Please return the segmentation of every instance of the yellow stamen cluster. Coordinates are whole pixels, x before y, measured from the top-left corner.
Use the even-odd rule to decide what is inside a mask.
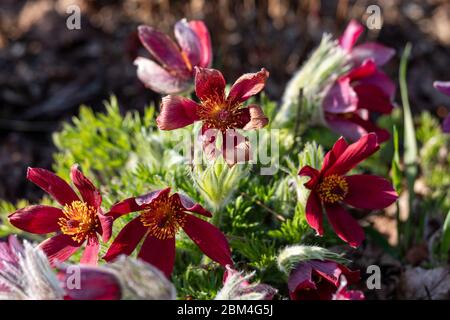
[[[240,109],[240,104],[230,105],[221,97],[215,97],[210,99],[202,101],[202,106],[198,112],[198,115],[203,122],[210,128],[218,129],[223,132],[228,129],[232,129],[237,127],[239,123],[241,110]]]
[[[334,203],[338,201],[342,201],[348,193],[348,185],[345,179],[341,176],[333,174],[335,175],[326,176],[323,180],[319,185],[317,189],[317,192],[320,198],[323,202]]]
[[[172,197],[166,197],[154,200],[146,210],[142,212],[140,218],[143,225],[149,229],[149,235],[153,236],[161,240],[169,239],[175,237],[176,233],[183,227],[186,221],[186,216],[178,202]]]
[[[96,213],[96,209],[93,207],[88,205],[84,202],[80,201],[74,201],[70,204],[66,204],[63,209],[64,216],[59,219],[58,224],[63,234],[69,235],[75,241],[79,243],[83,242],[90,233],[95,232],[95,228],[99,227],[99,220]]]

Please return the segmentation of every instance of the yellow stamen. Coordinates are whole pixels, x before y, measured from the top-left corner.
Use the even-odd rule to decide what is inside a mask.
[[[334,203],[338,201],[342,201],[348,193],[348,185],[345,179],[341,176],[333,174],[335,175],[326,176],[323,180],[319,185],[317,189],[317,193],[323,202]]]
[[[240,119],[240,115],[242,111],[240,109],[240,104],[231,105],[226,102],[223,97],[216,96],[216,97],[206,100],[202,100],[202,106],[198,112],[198,116],[207,124],[209,128],[213,128],[218,129],[224,132],[228,129],[232,129],[237,127],[239,123]]]
[[[59,218],[58,224],[63,234],[70,235],[73,240],[80,243],[84,241],[86,237],[89,233],[95,232],[95,228],[97,228],[99,224],[99,221],[94,207],[88,205],[84,202],[80,201],[74,201],[70,204],[66,204],[63,209],[64,217]]]

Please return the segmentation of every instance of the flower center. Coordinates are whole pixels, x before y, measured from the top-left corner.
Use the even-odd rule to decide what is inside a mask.
[[[240,105],[238,104],[231,106],[224,101],[222,103],[223,97],[217,98],[202,101],[202,108],[199,110],[198,115],[200,119],[206,123],[209,128],[219,129],[223,132],[229,129],[238,127],[240,117]]]
[[[174,237],[180,228],[184,226],[186,219],[185,214],[182,210],[180,204],[171,197],[166,196],[155,200],[142,212],[140,218],[143,225],[149,229],[149,235],[153,236],[161,240],[169,239]]]
[[[326,176],[317,188],[317,192],[320,198],[324,202],[333,203],[338,201],[342,201],[348,193],[348,185],[343,177],[335,174]]]
[[[59,218],[58,223],[63,234],[69,235],[75,241],[80,243],[84,241],[87,235],[95,230],[99,225],[99,221],[96,210],[94,207],[88,205],[84,202],[80,201],[74,201],[70,204],[66,204],[63,209],[63,217]]]

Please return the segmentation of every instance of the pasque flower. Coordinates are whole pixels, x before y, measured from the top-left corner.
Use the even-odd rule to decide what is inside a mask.
[[[140,212],[137,216],[122,229],[115,239],[104,257],[105,261],[111,261],[121,254],[130,255],[139,243],[144,238],[138,257],[160,269],[168,278],[172,272],[175,259],[175,237],[179,230],[183,229],[186,233],[208,257],[224,266],[233,264],[228,243],[224,235],[213,225],[191,214],[195,213],[207,217],[211,217],[211,213],[207,211],[200,205],[194,203],[184,195],[176,193],[170,195],[170,187],[138,197],[128,198],[114,205],[107,214],[115,219],[131,212]]]
[[[364,231],[348,212],[343,205],[347,205],[358,208],[371,210],[384,208],[395,202],[398,197],[391,183],[387,180],[378,176],[361,174],[345,175],[354,167],[379,149],[377,137],[373,132],[363,136],[356,142],[350,145],[341,137],[334,145],[332,149],[326,154],[320,171],[305,165],[299,172],[299,176],[307,176],[311,178],[304,186],[311,191],[306,204],[306,218],[308,223],[319,235],[323,235],[323,209],[325,209],[329,222],[339,237],[354,247],[358,246],[364,239]]]
[[[261,91],[264,87],[269,73],[264,69],[256,73],[244,74],[233,84],[228,95],[225,95],[226,82],[221,72],[217,70],[197,67],[195,74],[195,88],[196,96],[200,99],[199,103],[187,98],[169,95],[162,99],[161,112],[157,119],[158,127],[163,130],[171,130],[181,128],[191,124],[196,121],[203,121],[201,132],[205,150],[208,155],[216,156],[216,151],[214,145],[216,141],[216,134],[221,132],[223,143],[223,155],[228,164],[236,163],[240,154],[248,160],[248,140],[238,133],[235,129],[251,130],[261,128],[267,125],[268,119],[259,106],[253,104],[242,108],[244,102]]]
[[[96,264],[98,259],[99,243],[98,235],[102,235],[103,241],[108,241],[111,235],[112,225],[112,218],[104,215],[101,208],[102,198],[99,191],[75,164],[71,169],[70,175],[73,183],[80,193],[81,199],[67,182],[53,173],[44,169],[36,168],[28,168],[27,178],[45,191],[59,203],[62,207],[56,207],[44,205],[34,205],[18,210],[9,216],[9,222],[18,228],[31,233],[44,234],[56,232],[56,235],[42,242],[39,246],[47,255],[52,263],[65,261],[86,243],[81,259],[81,263],[90,264]]]
[[[149,26],[142,25],[138,27],[138,34],[141,42],[155,60],[148,59],[143,57],[138,57],[134,62],[137,67],[137,74],[139,79],[149,88],[159,93],[166,94],[173,94],[185,91],[192,86],[194,74],[194,67],[209,67],[212,62],[212,52],[210,36],[207,28],[202,21],[188,21],[185,19],[179,21],[175,24],[174,31],[178,45],[169,37],[163,33]]]
[[[369,132],[375,132],[380,143],[386,141],[390,135],[387,131],[376,126],[371,119],[373,113],[390,114],[393,108],[393,99],[395,95],[395,84],[379,68],[390,60],[395,53],[395,50],[373,42],[369,42],[355,46],[356,41],[363,31],[363,26],[352,20],[339,40],[340,47],[348,53],[351,70],[340,76],[329,88],[323,100],[322,105],[325,121],[331,129],[354,141]]]
[[[449,96],[450,96],[450,80],[449,82],[435,81],[433,86],[441,92]],[[450,113],[445,119],[442,125],[442,128],[443,132],[450,133]]]

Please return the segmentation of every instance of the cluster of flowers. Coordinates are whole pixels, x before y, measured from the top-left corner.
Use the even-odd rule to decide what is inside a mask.
[[[48,193],[60,206],[33,205],[16,211],[9,216],[11,224],[27,232],[38,234],[57,233],[39,245],[53,267],[65,261],[84,246],[81,264],[97,265],[99,257],[100,241],[107,242],[111,239],[113,222],[124,215],[133,214],[133,219],[116,235],[103,259],[113,264],[122,255],[130,256],[142,241],[137,257],[154,266],[169,279],[174,268],[177,233],[182,229],[207,256],[227,269],[225,279],[240,279],[240,291],[248,293],[253,286],[233,268],[234,263],[227,239],[219,228],[203,219],[213,217],[211,212],[181,193],[171,193],[170,187],[123,200],[104,210],[100,192],[75,164],[70,171],[71,179],[79,194],[65,181],[50,171],[38,168],[28,168],[27,178]],[[364,231],[346,210],[347,206],[371,210],[383,209],[395,202],[398,196],[390,182],[381,177],[363,174],[347,175],[348,172],[379,149],[379,144],[389,138],[388,132],[375,126],[371,121],[371,113],[389,114],[392,110],[395,86],[379,68],[393,56],[393,50],[375,43],[353,46],[363,30],[357,22],[351,22],[337,44],[347,54],[349,70],[334,79],[323,98],[322,111],[328,125],[355,143],[349,144],[341,137],[326,155],[320,170],[307,166],[300,169],[299,175],[310,177],[304,186],[311,191],[306,204],[306,220],[319,236],[323,235],[323,212],[325,211],[331,226],[339,237],[353,247],[359,246],[364,239]],[[182,20],[175,25],[176,44],[166,35],[148,26],[142,26],[138,29],[141,42],[155,60],[139,57],[135,61],[138,76],[147,87],[164,94],[157,125],[162,130],[175,130],[201,120],[201,139],[205,153],[214,158],[221,154],[230,166],[249,157],[249,142],[237,130],[254,130],[266,126],[269,120],[258,105],[243,106],[245,101],[262,91],[269,74],[265,69],[255,73],[244,74],[232,86],[226,96],[226,82],[220,71],[209,68],[212,62],[212,51],[209,33],[203,22]],[[292,299],[362,299],[362,292],[347,291],[346,286],[358,281],[360,273],[349,270],[329,251],[307,250],[300,246],[297,250],[290,248],[284,256],[289,256],[290,267],[283,267],[289,276],[288,287]],[[193,82],[198,102],[176,94],[189,90]],[[275,291],[267,286],[263,298],[272,298]],[[450,85],[438,82],[437,86],[448,93]],[[222,149],[217,150],[217,132],[222,138]],[[236,157],[242,151],[243,158]]]

